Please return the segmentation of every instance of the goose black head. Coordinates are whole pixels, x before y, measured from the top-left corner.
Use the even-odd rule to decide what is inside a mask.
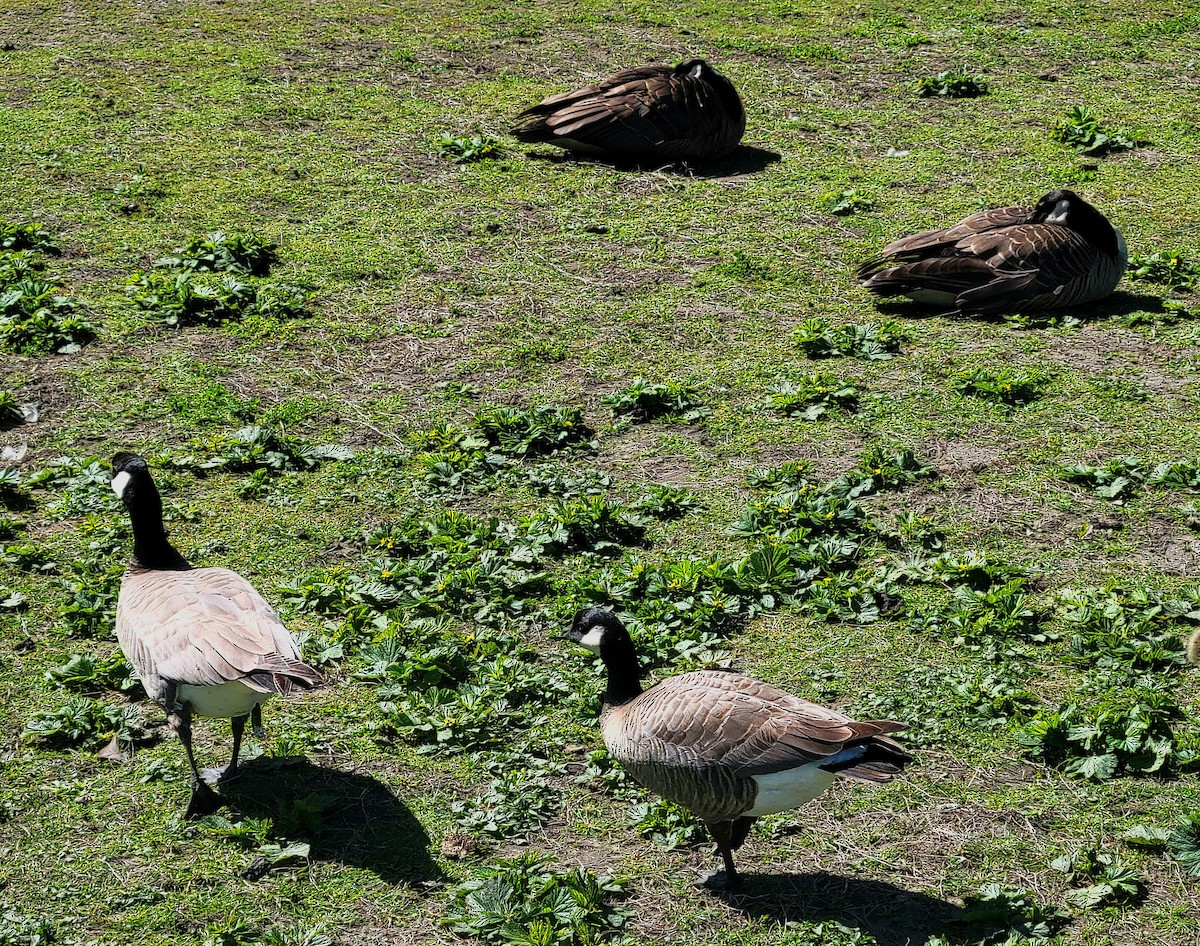
[[[569,629],[562,639],[576,643],[599,655],[614,644],[623,640],[631,642],[628,632],[621,621],[613,612],[597,607],[582,608],[576,613]]]
[[[137,486],[150,480],[148,462],[141,456],[126,452],[119,452],[112,458],[112,464],[114,476],[111,483],[114,493],[125,502],[137,491]]]
[[[744,119],[744,111],[740,97],[733,83],[724,75],[703,59],[692,59],[679,63],[675,68],[675,75],[687,75],[694,79],[705,82],[715,91],[722,102],[728,115],[732,118]]]
[[[1031,215],[1030,222],[1054,224],[1070,228],[1083,236],[1091,243],[1111,255],[1117,256],[1123,253],[1124,246],[1119,234],[1105,216],[1093,206],[1073,191],[1065,189],[1050,191],[1039,200]]]

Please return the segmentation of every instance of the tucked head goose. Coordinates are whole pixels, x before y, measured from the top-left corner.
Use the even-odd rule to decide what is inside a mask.
[[[905,295],[920,302],[949,307],[960,314],[997,314],[1038,311],[1095,301],[1110,295],[1127,267],[1127,250],[1123,237],[1099,211],[1070,190],[1055,190],[1043,196],[1034,207],[1007,207],[978,212],[949,228],[924,232],[894,241],[858,268],[859,284],[880,296]]]
[[[745,130],[745,113],[733,83],[702,59],[693,59],[674,66],[644,66],[621,71],[589,87],[550,97],[520,114],[512,135],[525,142],[552,144],[569,150],[625,159],[687,160],[704,161],[722,157],[736,147]]]
[[[724,861],[725,873],[705,878],[710,887],[732,886],[738,878],[731,853],[742,845],[756,817],[797,807],[820,795],[839,777],[882,784],[901,772],[909,757],[887,734],[906,728],[894,721],[855,721],[841,713],[801,699],[767,683],[731,671],[703,670],[672,676],[643,691],[639,681],[640,667],[630,635],[615,614],[594,607],[578,611],[566,637],[599,655],[606,666],[608,679],[601,719],[602,738],[609,752],[640,784],[691,810],[706,824]]]
[[[1200,665],[1200,629],[1192,634],[1187,645],[1187,654],[1190,660],[1195,664]]]
[[[129,512],[134,538],[133,558],[122,579],[115,622],[118,639],[148,695],[163,705],[182,742],[193,774],[192,794],[187,813],[189,817],[214,810],[221,802],[198,772],[191,748],[191,716],[232,719],[233,753],[222,777],[235,774],[245,722],[253,714],[256,730],[260,722],[260,705],[273,694],[322,685],[319,673],[301,661],[298,648],[279,618],[253,587],[237,573],[224,568],[193,568],[168,541],[163,525],[161,500],[144,459],[128,452],[114,455],[112,487]]]

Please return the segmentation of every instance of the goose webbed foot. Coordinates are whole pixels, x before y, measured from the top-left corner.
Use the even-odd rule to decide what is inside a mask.
[[[192,783],[192,794],[185,815],[185,819],[193,819],[202,817],[213,813],[224,804],[224,800],[201,779],[197,778]]]
[[[733,850],[744,841],[755,818],[740,818],[733,821],[711,822],[705,824],[716,842],[717,851],[723,859],[724,869],[704,875],[699,885],[714,891],[726,891],[734,889],[741,881],[733,860]]]
[[[741,882],[741,875],[735,870],[731,872],[723,869],[701,874],[692,886],[718,892],[730,891],[738,887]]]
[[[209,786],[215,787],[220,784],[227,782],[237,777],[239,770],[237,766],[229,765],[224,766],[202,769],[199,774],[202,782]]]

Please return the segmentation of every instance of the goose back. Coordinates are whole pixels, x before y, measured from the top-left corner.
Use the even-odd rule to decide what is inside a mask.
[[[885,734],[903,729],[903,724],[889,721],[856,721],[843,714],[802,699],[762,681],[727,671],[698,671],[667,678],[628,703],[605,707],[601,730],[608,750],[641,784],[692,810],[705,821],[716,822],[795,807],[821,793],[838,775],[870,781],[887,781],[900,772],[908,756]]]
[[[973,214],[952,227],[922,232],[894,241],[859,267],[857,275],[861,285],[880,296],[907,295],[921,302],[951,306],[966,314],[993,314],[1051,309],[1096,301],[1112,293],[1127,267],[1127,251],[1121,234],[1096,209],[1071,192],[1062,191],[1049,193],[1036,207],[1004,207]],[[1055,214],[1053,207],[1069,203],[1070,210]]]
[[[294,640],[270,606],[246,580],[231,570],[220,568],[197,568],[184,571],[151,570],[131,564],[123,577],[118,601],[116,627],[118,639],[149,695],[162,703],[171,685],[178,687],[200,715],[220,717],[242,715],[272,694],[320,685],[319,674],[302,662]]]
[[[745,131],[745,113],[733,83],[702,60],[693,60],[676,66],[644,66],[625,70],[587,87],[550,97],[520,114],[513,135],[529,143],[545,143],[577,151],[629,158],[648,157],[664,160],[711,160],[727,154],[737,145]]]

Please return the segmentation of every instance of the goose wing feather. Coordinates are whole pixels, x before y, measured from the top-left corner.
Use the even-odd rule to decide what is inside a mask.
[[[320,675],[302,662],[293,638],[262,596],[241,575],[223,568],[202,568],[185,571],[130,570],[123,579],[117,614],[117,636],[151,696],[156,696],[154,680],[181,684],[212,687],[235,679],[260,692],[285,692],[295,686],[308,687],[320,684]]]
[[[858,722],[838,712],[802,699],[769,684],[735,673],[715,671],[700,671],[669,678],[641,695],[626,713],[618,753],[639,762],[653,756],[676,764],[704,768],[718,767],[740,778],[771,773],[826,759],[852,743],[905,728],[902,724],[889,721]]]
[[[524,141],[566,144],[571,142],[616,154],[634,154],[652,152],[661,157],[719,153],[736,143],[745,129],[724,113],[722,104],[707,83],[687,73],[679,74],[669,67],[648,66],[625,70],[597,84],[549,98],[520,114],[514,135]]]

